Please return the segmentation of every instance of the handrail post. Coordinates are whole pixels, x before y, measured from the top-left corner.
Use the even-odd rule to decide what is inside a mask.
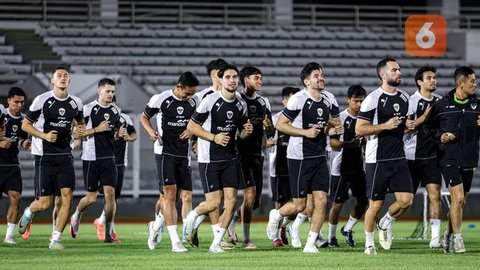
[[[47,20],[47,0],[42,0],[42,9],[43,21],[46,22]]]
[[[131,5],[131,21],[132,25],[135,24],[135,2],[132,2]]]
[[[179,24],[183,24],[184,19],[183,18],[183,13],[184,15],[183,9],[183,5],[181,2],[178,7],[179,9],[179,15],[178,22]]]
[[[355,28],[358,30],[360,27],[360,13],[359,6],[355,6],[354,11],[355,9]]]

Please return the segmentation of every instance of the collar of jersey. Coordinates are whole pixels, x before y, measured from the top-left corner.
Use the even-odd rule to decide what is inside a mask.
[[[318,99],[318,100],[311,96],[308,91],[306,87],[303,90],[309,98],[316,102],[318,102],[322,101],[323,97],[323,90],[319,93],[321,93],[320,95],[320,99]]]
[[[380,86],[378,89],[382,92],[390,96],[394,96],[398,94],[397,93],[399,92],[399,89],[397,88],[394,89],[397,90],[393,93],[390,93],[386,91]]]
[[[54,91],[52,88],[51,93],[52,97],[53,97],[58,100],[60,101],[64,101],[68,99],[70,96],[68,93],[67,96],[65,98],[61,98],[57,97],[54,93]]]
[[[419,90],[417,90],[416,93],[418,96],[427,101],[432,101],[435,97],[432,93],[432,97],[429,99],[425,97],[421,94]]]
[[[107,106],[102,105],[97,101],[99,100],[95,100],[95,103],[99,106],[103,108],[108,108],[112,106],[112,104],[106,105]]]

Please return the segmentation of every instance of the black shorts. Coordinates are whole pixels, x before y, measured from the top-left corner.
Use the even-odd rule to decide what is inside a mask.
[[[8,191],[15,191],[21,194],[22,192],[22,179],[21,175],[20,168],[19,166],[0,166],[0,191],[8,195]]]
[[[442,178],[441,171],[436,158],[432,159],[420,160],[408,160],[409,168],[412,180],[413,193],[417,193],[416,192],[419,186],[425,187],[429,184],[436,184],[441,186],[442,182]]]
[[[263,171],[264,157],[257,155],[244,155],[239,157],[239,160],[242,174],[241,176],[240,189],[244,189],[247,187],[251,187],[256,186],[256,192],[257,198],[261,196],[263,185]]]
[[[115,189],[115,198],[119,198],[121,196],[121,192],[123,187],[124,176],[125,166],[123,165],[116,165],[117,169],[117,179]],[[104,194],[103,188],[104,187],[100,185],[98,189],[98,191],[100,194]]]
[[[476,168],[465,168],[454,166],[442,166],[441,169],[442,174],[447,187],[452,186],[453,187],[463,183],[464,192],[469,192],[471,188],[472,184],[473,175]]]
[[[358,198],[366,198],[366,187],[365,174],[362,170],[362,172],[347,174],[343,174],[339,176],[331,175],[331,182],[330,197],[333,202],[338,203],[342,203],[346,202],[349,198],[349,190],[351,190],[353,197]]]
[[[53,195],[57,196],[60,189],[65,188],[75,189],[75,172],[73,162],[73,155],[48,155],[46,156],[35,156],[35,181],[36,197],[49,196]]]
[[[270,177],[271,183],[272,197],[272,201],[279,203],[284,203],[289,201],[292,197],[290,190],[289,177],[288,175],[282,175],[280,176]]]
[[[398,159],[400,160],[385,161],[374,163],[366,163],[366,181],[367,197],[371,200],[384,200],[387,193],[404,192],[413,193],[412,181],[406,159]]]
[[[218,191],[224,188],[233,188],[238,189],[240,182],[240,174],[241,174],[238,162],[239,161],[235,159],[233,160],[217,162],[203,163],[199,163],[199,171],[200,177],[205,194],[208,193]]]
[[[326,159],[325,157],[320,157],[318,158],[311,158],[302,160],[288,159],[289,175],[290,188],[292,196],[292,198],[306,198],[308,193],[315,191],[323,191],[328,193],[329,185],[329,172]]]
[[[83,160],[83,170],[84,182],[86,191],[91,192],[96,192],[99,190],[99,186],[110,186],[115,188],[118,176],[117,169],[114,158],[107,159],[100,159],[92,161]]]
[[[161,193],[163,194],[163,185],[176,185],[178,190],[185,190],[192,191],[192,187],[191,170],[188,158],[184,157],[177,157],[169,155],[161,155],[155,154],[156,165],[157,169],[157,175],[159,183],[159,188]]]

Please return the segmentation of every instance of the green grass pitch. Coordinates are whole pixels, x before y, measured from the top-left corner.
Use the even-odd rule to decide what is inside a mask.
[[[80,269],[84,270],[103,269],[278,269],[441,269],[478,269],[480,248],[480,222],[464,221],[463,230],[467,253],[463,254],[444,254],[442,250],[433,250],[429,249],[427,240],[401,240],[410,235],[416,226],[416,222],[396,222],[394,228],[394,239],[391,251],[383,251],[377,241],[378,256],[367,256],[363,254],[364,241],[363,224],[358,224],[354,229],[357,247],[349,248],[345,245],[342,236],[338,235],[341,246],[339,249],[321,249],[318,254],[303,254],[300,249],[289,247],[274,248],[266,237],[266,223],[252,223],[252,238],[258,249],[249,251],[238,248],[219,254],[208,254],[208,247],[212,239],[212,233],[209,224],[203,224],[200,228],[200,248],[196,249],[188,247],[189,252],[184,254],[175,254],[171,252],[170,240],[167,231],[163,235],[163,241],[159,243],[156,250],[149,250],[146,243],[147,235],[147,224],[115,224],[122,243],[118,244],[106,244],[97,240],[94,226],[90,223],[81,223],[78,239],[72,239],[68,234],[67,227],[61,241],[67,249],[59,251],[52,251],[48,248],[51,225],[33,224],[29,241],[24,241],[16,234],[17,245],[13,246],[0,245],[0,269]],[[302,229],[302,241],[305,242],[309,224],[303,224]],[[237,226],[237,231],[241,237],[241,226]],[[326,225],[322,231],[326,237]]]

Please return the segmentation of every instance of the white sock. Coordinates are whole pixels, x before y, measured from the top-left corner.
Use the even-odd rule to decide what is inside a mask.
[[[241,217],[240,215],[240,211],[238,210],[236,211],[235,211],[232,219],[229,225],[230,228],[236,227],[234,226],[237,224]]]
[[[13,237],[14,232],[16,224],[14,223],[7,223],[6,239],[8,237]]]
[[[105,211],[102,211],[102,212],[99,218],[98,219],[98,224],[105,224],[106,220],[105,215]]]
[[[380,220],[378,225],[380,229],[385,230],[395,221],[395,218],[393,217],[387,212]]]
[[[157,231],[159,230],[164,223],[165,221],[164,217],[160,212],[156,215],[155,216],[155,220],[153,226],[154,230]]]
[[[301,213],[298,213],[292,225],[292,228],[293,230],[298,232],[299,231],[301,226],[305,220],[306,220],[307,216]]]
[[[275,209],[274,208],[273,215],[273,219],[278,222],[282,219],[282,217],[280,213],[279,214],[279,210]]]
[[[441,237],[440,236],[440,232],[441,220],[439,219],[430,219],[431,229],[431,237],[432,239]]]
[[[219,224],[211,224],[211,228],[214,235],[215,235],[218,228],[219,228],[218,225]]]
[[[31,218],[34,214],[31,212],[30,207],[27,207],[24,212],[26,217]]]
[[[306,246],[309,245],[315,245],[315,242],[319,234],[315,232],[311,231],[309,231],[308,237],[307,239]]]
[[[328,240],[330,240],[334,238],[336,238],[336,232],[337,224],[333,224],[329,223],[328,228]]]
[[[201,223],[205,220],[207,216],[206,215],[203,215],[199,216],[196,218],[194,228],[197,229],[198,229]]]
[[[456,233],[458,234],[453,234],[454,238],[456,239],[460,238],[461,239],[462,238],[462,234],[460,233]]]
[[[214,238],[212,244],[213,245],[220,245],[220,243],[226,231],[226,229],[219,227],[215,230],[214,234]]]
[[[359,220],[355,218],[350,215],[348,220],[345,226],[344,227],[344,231],[352,231],[353,229],[353,228]]]
[[[250,240],[250,223],[242,223],[242,229],[243,237],[243,241]]]
[[[186,219],[183,219],[182,217],[182,236],[186,230]]]
[[[374,239],[374,232],[369,232],[365,231],[366,240],[365,245],[365,247],[375,246]]]
[[[290,217],[284,217],[282,224],[282,226],[280,227],[286,228],[290,222],[291,222],[293,221],[288,218]]]
[[[56,218],[53,218],[52,216],[52,234],[56,229]]]
[[[72,219],[78,221],[76,222],[80,222],[81,217],[83,212],[81,212],[78,210],[78,206],[76,210],[74,213],[71,218]]]
[[[169,225],[171,226],[167,226],[167,228],[171,241],[172,245],[180,241],[179,237],[177,233],[177,225]]]
[[[53,231],[52,236],[52,241],[60,241],[61,237],[61,235],[62,233],[58,231],[54,230],[56,231]]]

